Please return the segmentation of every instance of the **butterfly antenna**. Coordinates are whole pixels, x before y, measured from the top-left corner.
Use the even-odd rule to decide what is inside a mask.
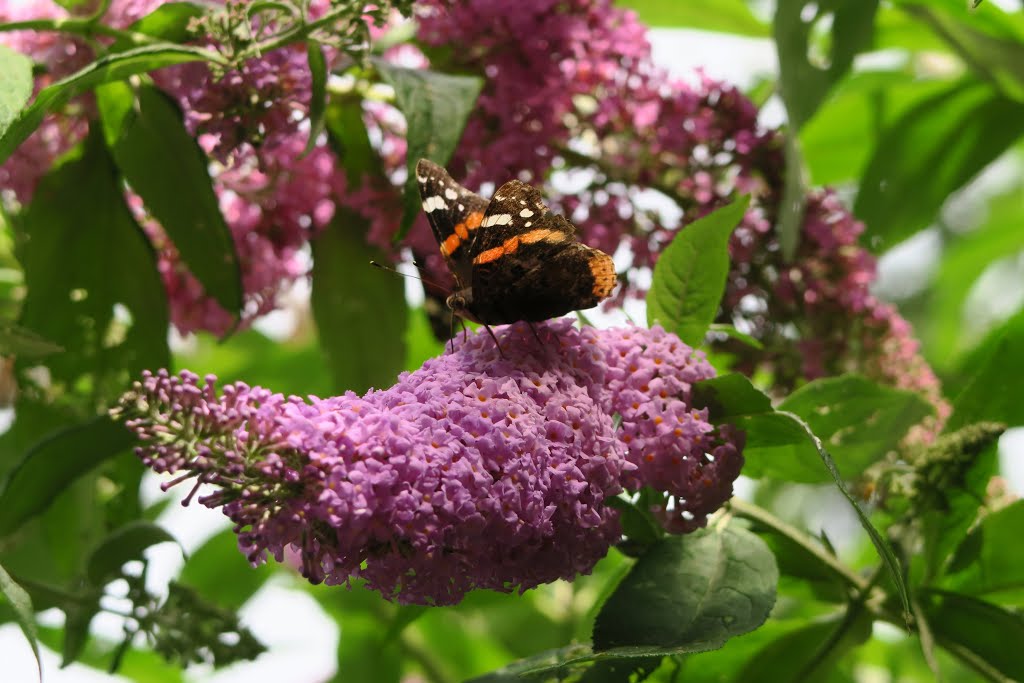
[[[419,275],[415,275],[404,273],[390,266],[386,265],[372,259],[369,263],[376,268],[396,274],[401,276],[419,280],[424,283],[432,286],[441,291],[448,291],[448,288],[441,285],[431,280],[424,278]],[[414,262],[414,265],[419,265]]]

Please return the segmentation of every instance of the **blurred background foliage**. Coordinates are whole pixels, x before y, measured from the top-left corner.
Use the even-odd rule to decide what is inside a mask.
[[[37,193],[53,193],[43,215],[6,215],[0,237],[0,319],[20,322],[0,328],[0,342],[10,359],[0,390],[9,406],[15,402],[14,370],[48,372],[48,395],[32,388],[17,395],[17,418],[0,439],[0,472],[8,481],[0,497],[0,563],[18,578],[42,616],[38,641],[74,666],[58,674],[48,660],[49,680],[75,680],[118,663],[118,675],[136,681],[270,680],[264,659],[213,670],[259,651],[246,637],[274,612],[250,607],[256,595],[273,588],[282,602],[312,599],[313,629],[330,628],[338,650],[307,669],[288,659],[278,680],[323,680],[337,663],[336,681],[463,680],[576,640],[587,641],[597,607],[631,562],[613,552],[588,576],[514,596],[478,593],[452,608],[399,607],[359,588],[309,587],[284,566],[247,567],[231,532],[210,527],[197,508],[185,519],[147,479],[130,451],[130,438],[100,413],[143,368],[171,366],[307,396],[389,385],[395,374],[443,351],[420,299],[406,307],[404,281],[363,265],[376,254],[371,248],[330,232],[315,245],[311,302],[300,285],[295,303],[259,326],[220,338],[204,331],[164,344],[169,314],[147,245],[96,178],[101,142],[97,133]],[[972,413],[960,425],[986,418],[1023,426],[1024,332],[1024,16],[1020,3],[958,0],[843,0],[756,2],[737,0],[620,0],[654,29],[714,32],[726,51],[736,38],[775,43],[778,73],[765,69],[747,94],[788,122],[786,196],[799,198],[809,185],[833,185],[867,227],[860,243],[882,259],[878,295],[897,304],[914,329],[948,399]],[[768,524],[751,523],[773,545],[782,573],[777,607],[767,625],[713,652],[664,658],[649,681],[928,681],[941,669],[943,681],[1011,680],[1023,669],[1024,549],[1024,508],[1019,500],[955,533],[962,538],[947,573],[914,599],[933,629],[914,632],[873,621],[859,604],[867,598],[826,573]],[[875,551],[833,486],[765,479],[743,489],[748,499],[832,549],[855,574],[877,565]],[[144,638],[107,616],[126,608],[131,591],[163,591],[121,579],[113,590],[106,586],[122,565],[146,557],[183,585],[176,604],[157,599]],[[170,663],[155,652],[183,616],[196,615],[217,632],[235,634],[228,653],[172,651]],[[966,506],[975,514],[981,500],[1014,498],[1005,481],[981,476],[996,471],[992,448],[966,491]],[[5,658],[15,656],[18,593],[4,573]],[[126,310],[111,310],[104,300],[49,296],[57,289],[132,292]],[[1020,493],[1024,439],[1011,430],[1002,438],[1002,452]],[[800,207],[796,199],[778,219],[783,248],[793,248]],[[75,456],[61,471],[24,464],[54,451]],[[27,248],[15,238],[19,220],[47,226]],[[325,126],[344,119],[343,98],[329,100]],[[296,622],[267,630],[273,639],[312,628]],[[118,112],[118,93],[111,89],[99,100],[105,112]],[[240,298],[229,273],[220,289],[226,303]],[[230,256],[209,254],[209,283]],[[121,317],[128,336],[103,335]],[[877,510],[875,524],[887,528],[890,512]],[[385,76],[397,93],[405,75]],[[165,527],[189,549],[184,557]],[[148,144],[143,130],[133,147]],[[184,671],[182,662],[205,662]]]

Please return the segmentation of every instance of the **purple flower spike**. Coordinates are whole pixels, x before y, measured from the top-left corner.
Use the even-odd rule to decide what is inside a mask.
[[[688,404],[692,383],[715,374],[701,355],[659,328],[577,329],[565,319],[536,326],[542,345],[524,323],[495,329],[503,355],[485,332],[472,335],[452,352],[430,360],[388,389],[307,401],[240,384],[228,385],[218,397],[211,377],[202,382],[195,374],[148,373],[123,400],[119,411],[144,442],[137,452],[157,472],[180,473],[217,489],[198,501],[222,509],[235,523],[241,548],[255,564],[270,554],[281,561],[288,549],[298,552],[305,577],[338,585],[358,576],[387,597],[404,603],[453,604],[474,588],[521,592],[542,583],[587,573],[621,536],[617,512],[605,502],[623,492],[649,485],[670,494],[670,504],[657,512],[670,530],[686,531],[705,525],[707,515],[728,499],[742,463],[742,441],[727,429],[718,430]]]

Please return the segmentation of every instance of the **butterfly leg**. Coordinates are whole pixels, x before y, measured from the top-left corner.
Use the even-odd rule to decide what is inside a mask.
[[[529,321],[527,323],[539,345],[543,347],[545,343],[541,339],[533,323]]]
[[[485,324],[484,326],[490,336],[494,342],[499,352],[499,355],[504,359],[505,357],[501,346],[493,331],[490,326]]]

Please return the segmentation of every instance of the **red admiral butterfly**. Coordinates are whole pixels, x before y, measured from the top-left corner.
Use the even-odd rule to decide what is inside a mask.
[[[617,281],[612,259],[601,251],[576,241],[576,228],[565,217],[548,211],[538,190],[518,180],[511,180],[500,186],[489,201],[456,183],[443,168],[423,158],[417,164],[416,173],[422,204],[441,250],[456,282],[456,289],[447,299],[447,305],[457,316],[486,325],[540,321],[563,315],[574,310],[590,308],[611,294]]]

